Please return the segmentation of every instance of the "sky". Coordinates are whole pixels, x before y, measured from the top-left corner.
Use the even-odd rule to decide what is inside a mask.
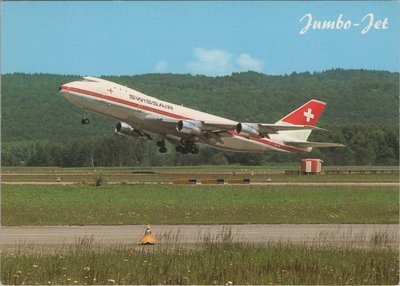
[[[1,70],[2,74],[18,72],[87,75],[127,75],[157,73],[201,74],[211,76],[229,75],[233,72],[256,71],[274,75],[296,72],[317,72],[335,68],[400,71],[400,2],[314,1],[275,2],[271,1],[235,2],[221,1],[191,2],[101,1],[73,2],[63,1],[57,2],[49,1],[17,2],[1,2]]]

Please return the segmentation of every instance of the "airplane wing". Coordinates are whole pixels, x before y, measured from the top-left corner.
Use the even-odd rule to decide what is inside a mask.
[[[183,120],[194,124],[201,127],[201,131],[217,132],[225,132],[237,129],[238,124],[244,125],[247,124],[257,128],[260,134],[276,134],[280,131],[305,130],[322,130],[326,131],[326,129],[320,128],[315,126],[307,125],[283,124],[276,124],[254,123],[236,123],[236,122],[229,124],[209,121],[193,120]],[[150,116],[146,116],[146,120],[153,121],[157,121],[164,124],[175,125],[181,120],[177,119],[173,119],[164,117]]]
[[[201,121],[202,130],[206,131],[215,132],[222,132],[229,131],[235,129],[235,128],[237,124],[224,124],[215,122]]]
[[[173,119],[165,117],[159,117],[150,115],[146,115],[145,118],[145,120],[154,122],[158,122],[168,124],[172,124],[170,125],[176,124],[180,120],[176,119]]]
[[[200,126],[202,131],[217,132],[223,132],[227,131],[234,130],[237,124],[237,123],[228,124],[209,121],[193,120],[187,120],[173,119],[164,117],[150,116],[146,116],[146,120],[156,122],[160,122],[161,124],[170,125],[174,127],[181,121],[185,121],[193,124],[197,126]]]
[[[345,147],[345,145],[338,143],[317,142],[299,141],[284,141],[285,144],[295,147],[303,148],[312,147]]]

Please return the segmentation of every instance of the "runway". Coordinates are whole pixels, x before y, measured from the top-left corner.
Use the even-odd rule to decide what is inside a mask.
[[[159,239],[159,244],[177,243],[184,244],[201,243],[205,236],[210,236],[215,241],[221,240],[223,235],[231,232],[232,241],[258,243],[274,241],[310,242],[324,240],[341,242],[363,237],[368,241],[377,233],[387,233],[396,244],[399,238],[399,229],[397,224],[256,224],[252,225],[153,225],[151,229],[154,236]],[[75,243],[81,238],[91,238],[95,243],[107,245],[113,244],[136,244],[144,232],[144,226],[138,225],[100,226],[95,225],[91,226],[1,226],[1,247],[3,251],[16,248],[18,244],[27,245],[33,244],[45,248],[51,248]]]

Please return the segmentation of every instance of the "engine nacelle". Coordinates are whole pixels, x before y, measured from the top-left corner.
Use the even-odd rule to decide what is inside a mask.
[[[124,122],[118,122],[115,129],[115,132],[122,135],[129,136],[133,136],[134,131],[135,129],[130,125]]]
[[[187,134],[196,135],[200,135],[202,132],[200,128],[196,125],[191,122],[185,121],[180,120],[177,124],[176,130],[179,132]]]
[[[118,122],[116,126],[115,131],[117,134],[127,136],[131,136],[139,138],[149,139],[148,137],[139,130],[134,128],[134,127],[127,123],[123,122]]]
[[[257,124],[247,123],[238,123],[236,127],[236,132],[247,137],[258,137],[260,136],[259,129]]]

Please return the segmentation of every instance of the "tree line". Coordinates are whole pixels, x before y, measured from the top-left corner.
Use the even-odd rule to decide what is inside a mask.
[[[316,148],[310,153],[291,154],[279,152],[253,153],[238,153],[225,151],[204,146],[200,147],[200,153],[196,155],[184,155],[175,152],[174,146],[168,144],[169,152],[165,154],[159,154],[154,141],[129,138],[117,135],[109,135],[102,137],[83,139],[63,143],[46,141],[28,142],[17,144],[3,144],[3,151],[1,160],[2,166],[47,166],[70,167],[109,167],[144,166],[211,165],[240,164],[245,165],[267,165],[273,163],[291,163],[296,162],[303,158],[311,157],[320,158],[328,165],[399,165],[399,131],[397,126],[363,125],[343,125],[339,126],[323,126],[331,132],[313,132],[310,140],[315,141],[336,142],[345,144],[346,148]]]

